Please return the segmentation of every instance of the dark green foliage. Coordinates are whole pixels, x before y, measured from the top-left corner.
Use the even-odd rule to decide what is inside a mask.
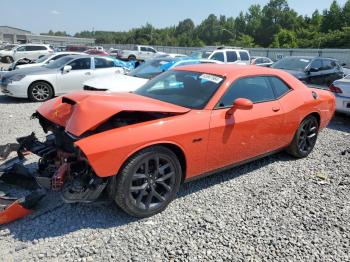
[[[255,5],[250,6],[247,12],[240,12],[237,18],[222,16],[218,17],[212,13],[197,26],[194,23],[190,18],[179,22],[177,26],[173,26],[160,29],[154,28],[151,24],[147,24],[139,28],[132,29],[126,32],[86,31],[75,34],[76,37],[82,37],[95,38],[97,44],[103,43],[110,44],[145,44],[154,45],[187,46],[191,47],[209,45],[230,45],[246,47],[255,47],[304,48],[350,48],[350,0],[347,0],[344,6],[340,6],[337,1],[333,1],[329,8],[320,13],[317,9],[311,16],[302,16],[289,7],[287,0],[270,0],[265,6]],[[66,32],[52,32],[50,29],[49,35],[67,35]]]

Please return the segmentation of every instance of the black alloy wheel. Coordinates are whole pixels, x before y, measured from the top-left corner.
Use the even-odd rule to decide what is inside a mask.
[[[175,198],[180,186],[182,175],[182,170],[178,159],[174,152],[167,148],[162,146],[154,146],[140,151],[128,159],[119,173],[112,178],[109,187],[110,194],[115,200],[118,205],[127,213],[136,217],[146,217],[151,216],[164,210],[171,201]]]
[[[310,115],[303,120],[298,129],[291,144],[290,145],[287,150],[287,152],[294,156],[298,158],[302,158],[307,156],[310,154],[314,147],[316,143],[319,129],[319,125],[318,121],[315,116],[311,115]]]

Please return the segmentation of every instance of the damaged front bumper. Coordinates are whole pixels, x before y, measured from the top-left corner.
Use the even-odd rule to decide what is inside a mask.
[[[97,177],[84,156],[79,149],[75,148],[72,141],[63,133],[58,130],[53,130],[52,134],[46,136],[46,140],[42,142],[37,139],[34,133],[25,137],[18,138],[16,143],[12,143],[0,146],[0,160],[6,160],[12,152],[16,152],[17,156],[7,161],[0,165],[0,181],[9,184],[17,185],[34,191],[25,197],[20,199],[11,198],[4,196],[0,198],[0,224],[4,224],[8,223],[32,213],[34,208],[45,195],[47,190],[60,191],[64,201],[69,203],[78,202],[92,202],[98,199],[106,187],[108,180],[103,178]],[[34,169],[25,165],[26,157],[31,153],[37,155],[39,159]]]

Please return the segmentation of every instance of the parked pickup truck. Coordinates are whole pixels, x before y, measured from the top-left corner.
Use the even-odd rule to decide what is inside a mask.
[[[126,60],[136,60],[143,61],[154,58],[156,56],[164,54],[165,53],[159,52],[152,47],[148,46],[136,45],[134,48],[134,50],[122,50],[118,53],[118,57],[121,59]]]

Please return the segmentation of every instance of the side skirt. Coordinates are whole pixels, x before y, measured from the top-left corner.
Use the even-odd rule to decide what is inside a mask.
[[[274,150],[274,151],[263,154],[250,159],[245,160],[232,164],[213,170],[190,178],[185,179],[184,183],[185,183],[197,180],[214,174],[219,173],[223,171],[231,169],[235,167],[249,163],[268,156],[273,155],[277,153],[281,152],[286,149],[284,148],[279,148],[281,149]]]

